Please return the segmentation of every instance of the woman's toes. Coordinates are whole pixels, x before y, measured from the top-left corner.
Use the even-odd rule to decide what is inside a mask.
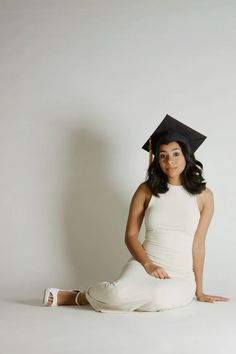
[[[51,305],[53,301],[53,296],[51,292],[50,291],[50,295],[48,299],[48,305]]]

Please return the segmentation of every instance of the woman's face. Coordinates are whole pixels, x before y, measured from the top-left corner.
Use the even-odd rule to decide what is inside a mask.
[[[177,142],[173,141],[168,144],[162,144],[159,146],[158,157],[159,163],[162,170],[170,179],[173,179],[178,178],[183,171],[186,165],[186,161],[181,148],[179,144]]]

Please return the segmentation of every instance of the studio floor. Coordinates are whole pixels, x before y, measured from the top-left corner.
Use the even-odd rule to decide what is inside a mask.
[[[209,354],[209,352],[216,354],[235,354],[236,350],[236,299],[231,296],[229,302],[204,303],[193,300],[191,304],[181,308],[158,312],[135,312],[124,314],[103,313],[94,311],[89,305],[77,307],[69,306],[47,307],[42,304],[42,292],[30,298],[26,296],[13,296],[3,298],[0,303],[1,323],[0,354],[12,354],[27,353],[42,354],[106,353],[165,354]]]

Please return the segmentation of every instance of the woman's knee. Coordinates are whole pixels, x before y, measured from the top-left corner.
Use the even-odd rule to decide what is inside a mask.
[[[108,304],[121,304],[124,299],[124,290],[121,285],[118,281],[111,282],[107,281],[105,281],[97,284],[86,289],[86,294],[87,294],[95,300]]]

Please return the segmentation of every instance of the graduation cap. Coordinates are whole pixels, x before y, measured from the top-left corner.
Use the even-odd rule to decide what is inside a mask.
[[[162,143],[162,137],[166,136],[165,137],[165,143],[173,141],[181,141],[187,143],[190,147],[193,153],[194,153],[207,137],[179,121],[167,114],[157,128],[142,147],[142,149],[146,150],[149,154],[149,167],[153,159],[153,155],[156,151],[157,143]],[[168,133],[168,135],[165,134]]]

